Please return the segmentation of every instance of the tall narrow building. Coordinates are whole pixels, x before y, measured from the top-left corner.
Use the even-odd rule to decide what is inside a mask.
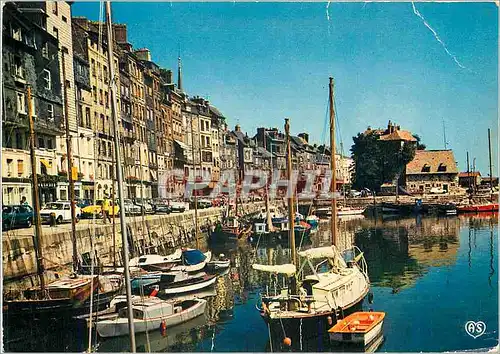
[[[58,176],[56,156],[56,138],[62,135],[63,104],[60,67],[58,51],[59,45],[58,39],[46,30],[47,26],[46,16],[32,3],[20,3],[8,2],[3,6],[2,61],[3,106],[2,117],[2,195],[4,204],[19,204],[23,196],[32,206],[32,172],[29,149],[29,124],[27,86],[31,86],[31,98],[32,114],[34,118],[36,158],[35,171],[39,176],[39,197],[42,204],[57,199]]]

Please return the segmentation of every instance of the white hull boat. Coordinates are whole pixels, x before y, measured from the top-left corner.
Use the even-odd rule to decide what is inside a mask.
[[[129,266],[143,269],[147,271],[164,271],[169,270],[181,261],[182,251],[177,249],[172,255],[164,256],[156,254],[149,254],[134,258],[129,261]]]
[[[296,275],[300,287],[299,294],[290,294],[287,289],[282,289],[281,293],[271,294],[261,294],[262,302],[261,316],[270,325],[272,333],[281,333],[283,325],[288,333],[298,333],[294,330],[299,328],[303,320],[310,323],[317,323],[318,319],[330,316],[336,319],[338,312],[347,311],[359,305],[368,293],[370,284],[367,272],[367,264],[362,254],[356,246],[351,250],[352,256],[348,261],[344,260],[333,244],[331,247],[312,248],[298,253],[301,257],[305,258],[300,269],[308,264],[312,271],[312,275],[303,276],[300,282],[302,271],[296,272],[296,268],[293,264],[275,265],[271,266],[254,264],[253,268],[257,270],[290,276]],[[319,272],[320,267],[329,266],[327,271]],[[310,261],[324,259],[315,266]]]
[[[207,251],[209,252],[204,253],[205,258],[202,262],[195,264],[190,265],[186,264],[178,264],[171,268],[172,271],[185,271],[190,273],[194,272],[198,272],[205,268],[205,267],[209,261],[210,262],[212,255],[211,251]],[[182,259],[178,261],[182,263]],[[193,251],[191,250],[186,250],[189,251]]]
[[[154,298],[147,298],[141,303],[133,304],[134,328],[135,333],[140,333],[153,330],[157,331],[162,325],[166,328],[174,326],[204,314],[207,302],[202,299],[187,300],[180,303],[175,303]],[[96,329],[99,335],[104,338],[111,337],[125,336],[129,334],[127,312],[127,308],[122,308],[115,319],[107,319],[96,322]]]
[[[358,208],[344,207],[339,209],[337,213],[338,216],[343,216],[360,215],[364,213],[365,212],[365,208]]]
[[[204,289],[216,283],[217,277],[216,275],[205,275],[201,277],[193,278],[189,279],[184,282],[173,283],[169,285],[162,289],[162,292],[167,295],[172,295],[197,291]]]

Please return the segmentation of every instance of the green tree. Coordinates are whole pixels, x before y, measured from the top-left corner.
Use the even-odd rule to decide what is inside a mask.
[[[397,175],[401,176],[407,163],[413,159],[419,142],[419,137],[417,143],[413,142],[389,141],[381,141],[378,135],[372,132],[368,134],[360,133],[352,139],[354,143],[351,148],[351,151],[354,162],[353,187],[357,189],[368,188],[371,190],[379,191],[380,187],[383,183],[392,182]]]

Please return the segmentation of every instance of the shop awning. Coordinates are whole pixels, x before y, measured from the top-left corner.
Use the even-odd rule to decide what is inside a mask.
[[[41,160],[40,158],[40,161],[45,167],[49,169],[50,168],[52,167],[52,162],[42,158]]]
[[[185,144],[184,143],[177,140],[174,140],[174,142],[178,144],[180,148],[181,147],[184,150],[188,150],[189,148],[189,146]]]
[[[152,171],[150,169],[150,173],[152,181],[155,182],[157,181],[157,179]]]

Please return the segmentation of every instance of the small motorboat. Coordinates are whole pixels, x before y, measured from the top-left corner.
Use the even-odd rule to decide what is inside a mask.
[[[323,218],[330,217],[331,215],[331,208],[329,207],[324,207],[316,209],[315,214],[319,217],[321,218],[322,216]]]
[[[224,254],[220,254],[217,259],[215,259],[207,263],[206,266],[207,271],[214,272],[222,271],[230,267],[230,260],[226,258]]]
[[[172,271],[177,271],[198,272],[202,270],[211,259],[212,255],[210,251],[203,253],[196,249],[182,249],[179,263],[171,268]]]
[[[499,211],[499,204],[497,203],[488,203],[484,204],[472,204],[457,206],[457,211],[462,213],[465,212],[492,212]]]
[[[181,250],[176,250],[173,254],[168,256],[164,256],[156,254],[149,254],[134,258],[129,261],[129,267],[135,267],[140,268],[147,271],[166,271],[171,269],[177,264],[181,262],[182,252]]]
[[[360,215],[364,213],[366,208],[345,207],[340,207],[337,212],[337,216],[341,216]]]
[[[152,296],[132,305],[133,311],[134,329],[136,333],[148,332],[152,330],[156,331],[161,327],[165,329],[187,321],[201,315],[205,312],[207,301],[202,299],[196,299],[179,302],[166,301]],[[129,334],[127,313],[129,310],[125,307],[120,309],[116,317],[108,319],[97,321],[96,326],[97,332],[102,338],[123,336]]]
[[[356,312],[338,321],[333,327],[329,329],[330,339],[333,343],[350,344],[358,344],[364,346],[368,345],[382,333],[383,322],[385,317],[385,312]]]
[[[206,263],[210,261],[211,257],[211,252],[202,253],[201,251],[194,249],[177,249],[173,254],[166,256],[155,254],[149,254],[133,258],[129,263],[129,267],[136,267],[148,271],[158,271],[183,270],[189,272],[197,272],[201,270],[205,267]]]
[[[159,285],[160,289],[160,293],[168,296],[172,296],[183,293],[198,291],[206,288],[214,284],[217,278],[216,274],[210,275],[203,272],[193,275],[189,275],[187,272],[180,271],[176,272],[162,273],[160,280],[156,284],[152,284],[144,290],[147,292],[151,291],[155,285]]]

